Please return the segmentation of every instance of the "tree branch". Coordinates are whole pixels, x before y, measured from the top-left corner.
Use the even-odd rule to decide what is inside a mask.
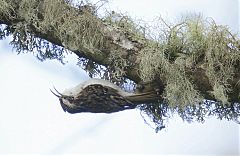
[[[19,47],[28,47],[22,50],[30,50],[29,45],[35,46],[36,38],[40,38],[74,52],[77,56],[92,60],[98,64],[110,68],[120,76],[128,78],[139,84],[143,82],[158,82],[164,91],[162,96],[166,97],[168,100],[177,101],[178,97],[184,99],[183,103],[193,102],[197,95],[206,99],[210,99],[224,102],[225,96],[229,102],[240,102],[239,94],[240,90],[239,82],[240,78],[239,55],[239,40],[230,40],[230,37],[222,40],[227,48],[218,50],[226,51],[220,55],[211,48],[209,39],[218,39],[209,36],[219,35],[217,25],[215,34],[212,30],[209,35],[204,36],[195,30],[192,33],[191,30],[186,31],[191,23],[184,22],[174,27],[169,27],[169,36],[166,36],[167,40],[160,42],[148,39],[140,32],[128,17],[123,16],[116,20],[116,14],[112,13],[108,18],[102,19],[95,14],[93,6],[89,5],[83,5],[77,8],[62,0],[51,0],[47,1],[43,0],[30,0],[32,1],[20,0],[16,2],[13,0],[0,0],[0,24],[6,24],[8,33],[13,34],[14,38],[14,43],[22,46]],[[225,35],[226,31],[223,28],[219,34]],[[201,41],[197,42],[199,35],[202,35]],[[185,37],[189,37],[190,42],[186,41]],[[215,28],[209,26],[210,31]],[[195,26],[203,26],[195,23]],[[184,88],[188,91],[183,93]],[[216,61],[216,65],[211,63]],[[150,84],[152,91],[154,88]],[[230,63],[229,70],[227,70],[228,66]],[[189,51],[192,49],[197,51]],[[145,92],[144,88],[141,92]],[[201,43],[201,45],[196,44]]]

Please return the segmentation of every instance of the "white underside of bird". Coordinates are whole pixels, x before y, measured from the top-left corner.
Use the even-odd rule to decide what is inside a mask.
[[[124,96],[131,96],[135,94],[133,93],[132,93],[124,91],[119,87],[113,83],[107,80],[92,78],[88,80],[83,82],[72,88],[67,89],[62,92],[63,95],[74,96],[78,95],[83,89],[90,85],[94,85],[98,84],[100,85],[109,87],[115,89],[118,93],[119,95]]]

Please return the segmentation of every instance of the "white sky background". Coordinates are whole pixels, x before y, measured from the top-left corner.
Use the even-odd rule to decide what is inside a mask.
[[[196,123],[189,124],[183,122],[178,118],[173,118],[166,129],[156,134],[153,129],[146,125],[137,110],[133,110],[112,114],[90,114],[86,113],[73,115],[64,113],[56,97],[53,96],[49,90],[53,85],[60,90],[73,86],[87,79],[87,75],[75,65],[77,61],[75,57],[69,55],[67,58],[68,63],[63,65],[56,61],[50,61],[40,62],[30,54],[26,54],[16,55],[8,44],[9,40],[4,40],[0,42],[0,93],[1,97],[0,108],[0,154],[79,154],[139,154],[150,155],[169,154],[182,155],[186,154],[215,155],[235,155],[240,154],[239,147],[239,125],[233,122],[221,121],[213,119],[207,120],[204,124]],[[239,31],[239,23],[238,4],[236,0],[146,0],[111,0],[109,6],[125,12],[134,17],[141,18],[147,21],[152,21],[155,17],[160,15],[175,20],[181,17],[180,14],[184,14],[191,11],[200,12],[207,16],[213,17],[217,22],[230,26],[232,30]]]

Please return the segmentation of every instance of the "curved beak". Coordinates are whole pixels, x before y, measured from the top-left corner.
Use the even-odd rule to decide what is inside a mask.
[[[60,93],[55,87],[53,87],[55,91],[55,92],[50,89],[50,90],[52,92],[52,94],[54,94],[56,97],[60,98],[64,96],[63,94]],[[57,92],[55,93],[55,92]]]

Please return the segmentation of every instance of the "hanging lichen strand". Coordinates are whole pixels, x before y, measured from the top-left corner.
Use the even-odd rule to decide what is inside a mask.
[[[232,33],[230,33],[227,27],[215,25],[214,21],[204,20],[200,17],[196,17],[194,18],[188,18],[175,26],[169,28],[168,30],[164,29],[165,40],[161,40],[161,42],[151,43],[147,43],[144,49],[140,53],[140,75],[142,79],[147,81],[154,79],[156,75],[159,75],[166,85],[164,96],[165,100],[172,106],[186,106],[186,105],[199,103],[202,99],[201,95],[194,85],[191,79],[191,75],[187,75],[189,70],[204,69],[212,90],[209,94],[216,100],[224,104],[229,103],[227,93],[232,91],[231,85],[229,84],[233,79],[234,74],[239,68],[240,53],[239,49],[240,43]]]
[[[72,51],[82,51],[86,52],[93,57],[98,57],[105,50],[107,58],[105,58],[114,78],[118,79],[126,75],[126,69],[132,68],[137,70],[142,81],[151,81],[157,77],[161,79],[165,85],[165,91],[163,96],[167,102],[174,106],[177,105],[183,106],[201,101],[202,97],[190,73],[197,69],[202,69],[210,84],[211,89],[208,94],[216,100],[220,102],[227,103],[229,94],[233,89],[233,85],[229,84],[233,78],[235,73],[239,72],[239,41],[236,36],[229,32],[228,28],[216,25],[213,21],[204,19],[198,16],[187,18],[177,24],[170,26],[163,19],[159,25],[165,25],[164,29],[155,30],[158,40],[151,39],[146,35],[147,29],[136,24],[131,18],[114,13],[112,13],[100,20],[95,13],[94,6],[88,5],[79,5],[78,8],[63,0],[50,0],[44,1],[32,0],[10,1],[0,0],[1,5],[0,10],[0,14],[7,18],[13,20],[13,24],[1,29],[1,36],[3,37],[9,34],[13,34],[13,39],[12,43],[18,52],[29,51],[33,52],[40,59],[62,59],[64,50],[68,49]],[[52,37],[51,43],[44,40],[50,37]],[[99,64],[95,60],[93,64]],[[132,56],[133,61],[129,60]],[[94,65],[93,68],[99,68]],[[111,39],[107,38],[112,35]],[[64,48],[57,46],[62,45]],[[118,42],[113,44],[111,42]]]
[[[79,56],[79,63],[85,70],[89,71],[90,76],[100,76],[105,79],[109,79],[112,81],[123,83],[128,82],[127,77],[135,82],[148,82],[160,80],[164,87],[162,97],[163,101],[157,101],[153,103],[144,104],[139,107],[141,111],[149,116],[156,125],[157,129],[161,129],[164,120],[170,117],[171,112],[176,112],[184,119],[190,121],[194,120],[203,121],[204,117],[210,115],[215,115],[221,119],[225,118],[229,120],[237,120],[240,115],[240,105],[238,104],[240,97],[240,42],[238,37],[230,32],[227,27],[217,25],[212,19],[205,19],[199,16],[187,17],[176,24],[169,24],[160,18],[156,28],[138,25],[136,21],[127,16],[112,11],[102,18],[97,15],[94,5],[87,3],[75,5],[69,0],[0,0],[0,20],[1,24],[0,31],[0,39],[12,34],[12,43],[18,52],[31,52],[41,60],[50,59],[54,59],[63,60],[65,52],[71,51]],[[207,98],[209,101],[202,100]]]
[[[45,17],[43,21],[42,20],[43,29],[47,29],[49,26],[54,28],[52,29],[57,29],[58,34],[60,37],[65,47],[76,47],[74,48],[79,49],[82,47],[86,47],[93,50],[93,49],[98,48],[102,46],[103,38],[103,36],[100,30],[101,30],[100,24],[97,19],[93,16],[90,14],[92,14],[94,10],[89,10],[83,6],[79,6],[83,8],[80,8],[80,9],[76,11],[72,11],[73,8],[66,4],[67,5],[61,5],[61,7],[60,8],[58,4],[55,3],[59,2],[58,3],[60,2],[55,0],[51,0],[49,1],[50,5],[47,3],[43,3],[46,5],[42,6],[45,8],[44,17]],[[71,31],[66,31],[66,30],[70,30]],[[74,12],[75,14],[72,13]]]
[[[139,107],[143,114],[147,114],[155,125],[156,131],[158,131],[165,127],[166,123],[173,113],[178,113],[181,118],[189,122],[196,120],[202,122],[209,116],[215,116],[220,119],[232,120],[239,123],[240,109],[240,104],[233,101],[229,101],[228,95],[235,94],[240,98],[240,90],[235,88],[240,88],[238,83],[235,85],[230,84],[240,70],[240,42],[237,38],[237,35],[232,34],[227,27],[218,25],[212,20],[205,20],[201,17],[195,15],[194,17],[188,18],[173,26],[169,26],[163,21],[158,25],[165,25],[164,29],[159,30],[161,40],[154,42],[149,42],[145,44],[145,48],[142,49],[139,56],[140,58],[140,68],[139,73],[141,78],[145,81],[154,80],[157,74],[166,85],[163,95],[164,101],[159,102],[159,104],[150,104]],[[197,70],[203,71],[209,83],[209,87],[213,90],[209,92],[209,96],[215,101],[208,100],[204,100],[202,95],[193,80],[193,76],[189,74]],[[199,80],[203,82],[207,80]]]
[[[59,43],[67,49],[69,49],[73,51],[84,48],[93,53],[95,49],[97,49],[102,46],[103,38],[99,21],[95,16],[92,16],[94,10],[89,9],[94,6],[89,6],[89,8],[83,7],[87,5],[78,6],[80,7],[78,9],[73,7],[68,3],[62,0],[51,0],[38,2],[37,0],[22,0],[15,4],[10,2],[2,1],[0,9],[0,13],[13,20],[19,20],[16,24],[6,28],[6,31],[12,31],[13,37],[12,43],[18,52],[29,51],[34,52],[38,51],[36,55],[40,60],[51,59],[57,59],[62,60],[63,56],[64,49],[58,46]],[[41,35],[50,36],[56,38],[55,43],[50,43],[42,39],[37,32],[41,32]],[[12,6],[18,7],[17,13],[12,8]]]

